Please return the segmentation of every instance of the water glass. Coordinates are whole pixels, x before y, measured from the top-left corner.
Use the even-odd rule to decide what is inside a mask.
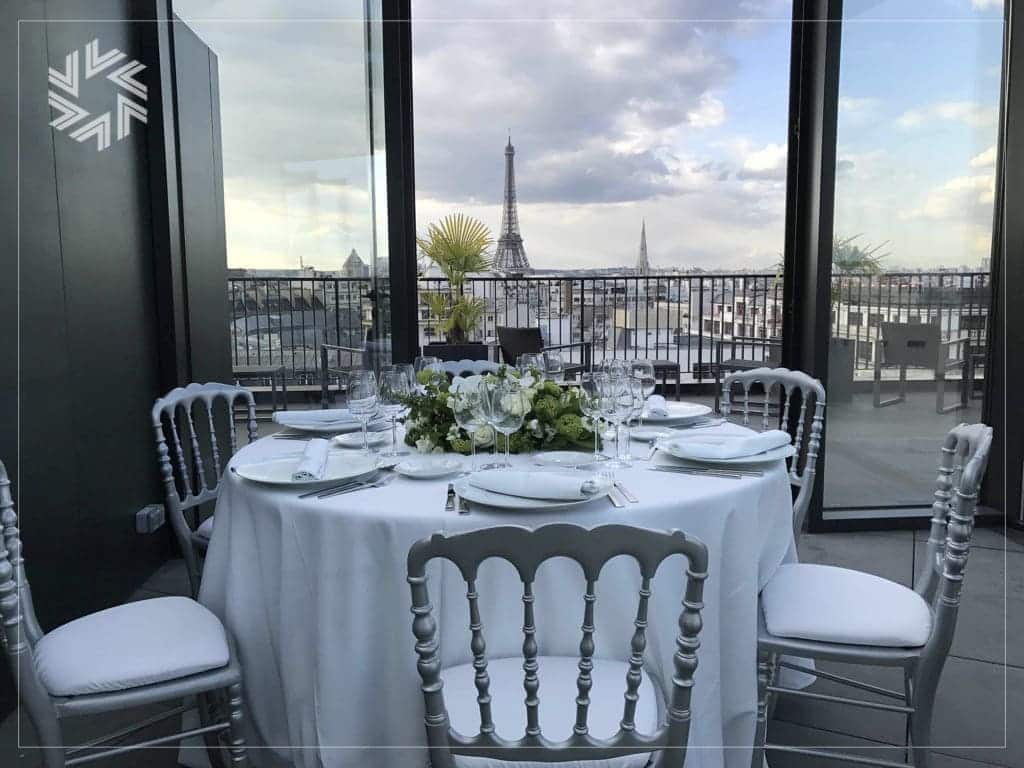
[[[601,408],[602,416],[614,427],[615,448],[611,466],[618,467],[630,467],[630,462],[621,458],[621,424],[628,416],[632,409],[632,395],[629,384],[630,380],[629,375],[609,375],[602,380],[601,393]]]
[[[378,383],[375,375],[372,371],[359,370],[349,372],[347,389],[349,410],[361,424],[363,441],[362,453],[370,453],[367,435],[367,427],[368,423],[378,410]]]
[[[404,455],[409,452],[399,448],[397,440],[397,419],[406,409],[406,404],[411,392],[411,387],[406,371],[400,369],[382,370],[379,385],[379,401],[381,410],[390,418],[392,437],[391,449],[381,455],[393,457]]]
[[[564,381],[565,369],[563,359],[559,351],[547,351],[543,353],[544,371],[546,378],[555,382],[560,383]]]
[[[511,379],[502,379],[494,382],[483,381],[480,387],[482,412],[489,425],[496,431],[505,436],[505,460],[502,468],[511,468],[510,451],[510,436],[522,427],[528,405],[521,386],[518,381]]]

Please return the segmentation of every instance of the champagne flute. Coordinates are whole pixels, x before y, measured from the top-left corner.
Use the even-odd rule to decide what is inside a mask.
[[[379,389],[379,398],[381,409],[391,420],[392,441],[390,450],[381,454],[385,456],[394,457],[407,454],[409,452],[399,448],[397,440],[397,418],[406,410],[406,402],[411,393],[410,385],[407,374],[404,370],[398,369],[382,370]]]
[[[362,451],[365,455],[370,453],[367,435],[368,422],[377,411],[378,407],[378,386],[376,376],[372,371],[362,370],[356,370],[348,373],[348,403],[350,411],[360,423],[362,430],[363,444]]]
[[[655,370],[652,362],[648,360],[634,360],[631,365],[631,374],[633,378],[641,382],[642,394],[644,401],[653,394],[656,388]],[[643,411],[641,408],[638,419],[641,427],[643,424]]]
[[[594,437],[594,445],[593,460],[596,462],[608,460],[600,451],[598,442],[601,429],[601,411],[602,382],[606,375],[601,373],[589,372],[584,372],[581,377],[580,392],[580,408],[583,413],[590,418]]]
[[[613,426],[615,443],[614,456],[610,461],[609,465],[617,468],[630,466],[629,462],[625,461],[621,458],[621,423],[628,413],[632,406],[632,397],[628,385],[629,377],[621,375],[609,375],[602,382],[601,406],[602,414],[607,421]]]

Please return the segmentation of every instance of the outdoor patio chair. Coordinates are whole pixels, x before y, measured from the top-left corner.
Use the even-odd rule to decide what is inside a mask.
[[[730,339],[719,339],[715,341],[715,362],[713,366],[715,385],[715,409],[719,408],[722,376],[732,372],[752,370],[765,367],[772,368],[781,365],[782,339],[735,336]]]
[[[954,635],[964,575],[968,559],[979,488],[984,475],[992,439],[992,429],[983,424],[961,425],[950,431],[943,444],[927,549],[914,589],[863,572],[824,565],[791,563],[781,566],[762,591],[758,651],[758,724],[752,768],[761,768],[765,749],[850,761],[849,756],[829,750],[765,744],[770,697],[784,695],[902,714],[907,717],[907,756],[917,768],[930,766],[931,724],[937,686]],[[903,668],[904,691],[895,691],[796,663],[791,657],[842,662],[846,664]],[[857,699],[779,686],[774,680],[780,667],[793,669],[874,694],[887,701]],[[856,754],[852,760],[861,764],[891,766],[898,763]]]
[[[431,768],[452,768],[471,764],[459,758],[471,756],[473,766],[524,765],[606,760],[605,767],[639,768],[650,764],[651,753],[661,751],[654,764],[662,768],[683,768],[690,727],[690,702],[697,661],[704,580],[707,576],[708,554],[704,543],[679,531],[662,532],[621,525],[607,525],[589,529],[567,524],[552,524],[532,530],[517,526],[487,528],[454,535],[437,533],[414,544],[408,554],[408,580],[412,592],[413,631],[425,705],[425,723]],[[580,657],[539,656],[535,636],[533,583],[539,567],[548,560],[563,557],[575,560],[586,579]],[[655,687],[643,671],[650,584],[660,563],[676,553],[687,558],[687,577],[674,658],[674,674],[665,687],[670,690],[661,722]],[[629,662],[594,657],[596,583],[604,563],[622,554],[636,561],[642,577]],[[483,560],[496,557],[513,564],[523,584],[523,657],[488,659],[476,589],[477,571]],[[437,629],[428,592],[427,564],[434,559],[446,559],[456,565],[467,584],[472,663],[442,669]],[[591,703],[590,688],[620,690],[625,680],[625,703],[601,699]],[[522,718],[514,707],[504,707],[497,697],[521,697],[525,688],[526,731],[522,738]],[[553,741],[543,735],[542,726],[552,732],[573,734],[562,741]],[[546,702],[541,715],[538,693],[543,694]]]
[[[44,634],[37,620],[22,555],[22,544],[6,469],[0,461],[0,614],[3,620],[2,644],[17,685],[19,699],[38,735],[42,764],[49,768],[63,768],[203,735],[214,766],[248,764],[242,732],[243,712],[240,671],[225,629],[214,614],[188,597],[164,597],[133,602],[84,616]],[[200,703],[200,727],[130,745],[122,740],[143,729],[187,711],[184,706],[172,707],[138,724],[80,746],[65,745],[60,722],[68,718],[123,710],[196,696]]]
[[[967,361],[966,346],[970,340],[968,335],[942,340],[940,326],[936,323],[894,323],[882,322],[880,337],[875,342],[874,357],[873,402],[876,409],[906,401],[908,367],[930,369],[935,371],[936,391],[936,413],[945,414],[966,407],[969,388],[967,378],[970,367]],[[881,376],[883,367],[899,367],[899,388],[897,397],[883,400],[881,394]],[[945,404],[945,384],[947,371],[961,368],[961,402],[951,405]],[[955,353],[950,357],[951,349]]]
[[[462,377],[492,373],[497,373],[500,368],[499,364],[483,360],[474,360],[464,359],[457,361],[446,361],[441,363],[442,368],[449,379],[456,377]]]
[[[155,433],[158,466],[164,489],[164,510],[185,560],[193,598],[198,596],[202,559],[213,531],[214,515],[201,519],[201,506],[217,499],[223,470],[238,448],[234,420],[235,404],[240,401],[246,410],[248,442],[258,439],[254,397],[246,388],[216,383],[192,383],[183,388],[176,388],[155,402],[151,412],[152,425]],[[220,438],[216,427],[219,420],[222,426]],[[218,419],[218,405],[222,407],[222,418]]]
[[[579,348],[581,352],[581,364],[566,362],[563,370],[567,379],[591,369],[592,357],[592,342],[579,342],[557,345],[545,346],[540,328],[536,327],[517,328],[509,327],[498,327],[496,330],[503,360],[507,364],[514,366],[522,354]]]
[[[730,374],[723,383],[721,413],[728,418],[735,410],[742,414],[744,426],[750,426],[755,404],[760,405],[761,430],[779,427],[791,433],[796,452],[788,461],[790,485],[798,490],[793,506],[794,539],[799,540],[807,510],[812,497],[824,425],[826,402],[826,392],[820,381],[803,372],[781,368],[761,368]],[[781,417],[770,417],[770,405],[778,405],[780,395],[783,399]],[[754,384],[761,385],[763,392],[759,403],[750,396]],[[743,390],[742,398],[734,407],[733,390],[738,384]],[[799,412],[791,411],[791,403],[799,394]]]

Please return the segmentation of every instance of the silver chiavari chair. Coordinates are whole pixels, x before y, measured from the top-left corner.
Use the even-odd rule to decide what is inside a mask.
[[[177,539],[186,563],[193,598],[198,596],[201,571],[200,563],[208,545],[214,522],[212,514],[204,520],[199,519],[199,507],[217,498],[222,474],[227,462],[238,449],[234,421],[234,409],[240,400],[245,409],[248,438],[250,443],[258,437],[254,399],[246,388],[216,383],[193,383],[183,388],[176,388],[155,402],[151,413],[156,442],[158,463],[165,494],[164,499],[165,512]],[[228,437],[226,444],[217,434],[218,406],[222,406],[221,419]],[[205,439],[201,439],[200,429],[206,429]]]
[[[516,526],[490,528],[449,536],[439,533],[415,543],[408,553],[408,578],[412,594],[413,627],[425,705],[425,725],[432,768],[450,768],[468,763],[459,758],[472,755],[472,765],[535,762],[543,764],[611,759],[620,766],[648,766],[652,753],[661,751],[656,764],[661,768],[681,768],[685,759],[690,725],[690,704],[701,626],[703,584],[707,574],[708,553],[704,543],[679,531],[661,532],[620,525],[606,525],[589,530],[568,524],[552,524],[532,530]],[[534,615],[534,580],[541,563],[556,557],[570,558],[581,566],[586,583],[579,657],[539,656]],[[674,553],[687,558],[687,578],[676,646],[671,691],[661,723],[653,687],[643,671],[651,583],[659,564]],[[621,554],[636,560],[642,579],[628,663],[594,657],[596,583],[604,563]],[[478,566],[489,557],[511,562],[522,580],[523,631],[522,658],[489,659],[476,589]],[[472,664],[443,669],[439,656],[437,629],[428,592],[426,565],[437,558],[454,562],[467,584]],[[590,701],[590,689],[606,690],[624,685],[624,704],[617,708],[607,700]],[[523,727],[522,709],[501,705],[525,691],[525,733],[517,739],[508,734]],[[542,734],[542,719],[548,731],[572,733],[567,739],[553,740]],[[539,689],[545,693],[544,718],[539,714]],[[446,686],[457,694],[445,699]]]
[[[904,764],[859,755],[852,757],[828,750],[765,744],[770,697],[788,695],[906,715],[909,764],[923,768],[930,765],[931,726],[935,694],[955,630],[963,580],[969,553],[979,489],[984,475],[992,439],[992,429],[983,424],[961,425],[950,431],[942,446],[926,555],[913,590],[867,573],[824,565],[790,564],[781,566],[762,592],[758,668],[759,698],[757,740],[752,767],[761,768],[764,750],[778,750],[869,765],[896,766]],[[848,664],[903,668],[905,691],[895,691],[806,667],[782,656],[844,662]],[[781,687],[775,681],[779,667],[795,669],[891,700],[887,702],[863,700]]]
[[[826,392],[820,381],[801,371],[766,367],[729,374],[722,386],[721,413],[728,417],[738,410],[744,425],[750,426],[752,414],[756,425],[756,411],[760,410],[760,428],[765,430],[779,426],[791,434],[796,453],[788,461],[790,484],[798,490],[793,506],[794,537],[799,538],[813,492],[817,461],[820,451],[825,416]],[[755,384],[761,384],[764,391],[761,397],[751,398],[751,390]],[[733,389],[737,386],[742,387],[742,398],[736,403],[733,398]],[[772,417],[772,412],[778,413],[779,395],[783,397],[781,417]],[[791,412],[791,404],[799,396],[799,412]],[[808,413],[812,416],[808,427]],[[794,421],[796,429],[790,429]]]
[[[226,632],[217,617],[189,597],[163,597],[129,603],[76,619],[45,634],[38,623],[24,564],[20,535],[6,468],[0,462],[0,616],[4,622],[0,640],[17,683],[19,699],[38,736],[45,768],[63,768],[202,735],[214,765],[246,766],[246,746],[242,735],[243,715],[241,674]],[[123,744],[125,738],[164,719],[182,716],[185,706],[171,708],[141,723],[80,746],[65,746],[60,722],[68,718],[123,710],[166,701],[179,701],[196,696],[202,704],[201,727],[133,744]]]

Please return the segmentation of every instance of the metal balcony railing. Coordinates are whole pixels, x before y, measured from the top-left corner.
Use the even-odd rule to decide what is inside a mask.
[[[731,355],[763,360],[782,333],[783,308],[782,279],[774,274],[565,275],[479,276],[466,280],[465,292],[484,301],[486,311],[471,340],[494,343],[499,326],[538,326],[549,346],[585,341],[592,345],[594,364],[608,357],[657,359],[677,363],[684,378],[699,382],[713,380],[717,346],[729,341]],[[371,280],[364,278],[319,275],[315,277],[230,277],[228,283],[232,360],[236,367],[283,366],[292,380],[316,383],[320,343],[361,348],[372,324]],[[882,322],[938,322],[944,336],[970,334],[972,348],[985,349],[989,283],[988,273],[944,272],[840,275],[833,278],[832,335],[854,341],[857,369],[872,368],[872,350]],[[443,340],[422,298],[426,292],[448,290],[444,279],[421,278],[418,313],[421,344]],[[387,286],[377,280],[377,295],[387,295]]]

